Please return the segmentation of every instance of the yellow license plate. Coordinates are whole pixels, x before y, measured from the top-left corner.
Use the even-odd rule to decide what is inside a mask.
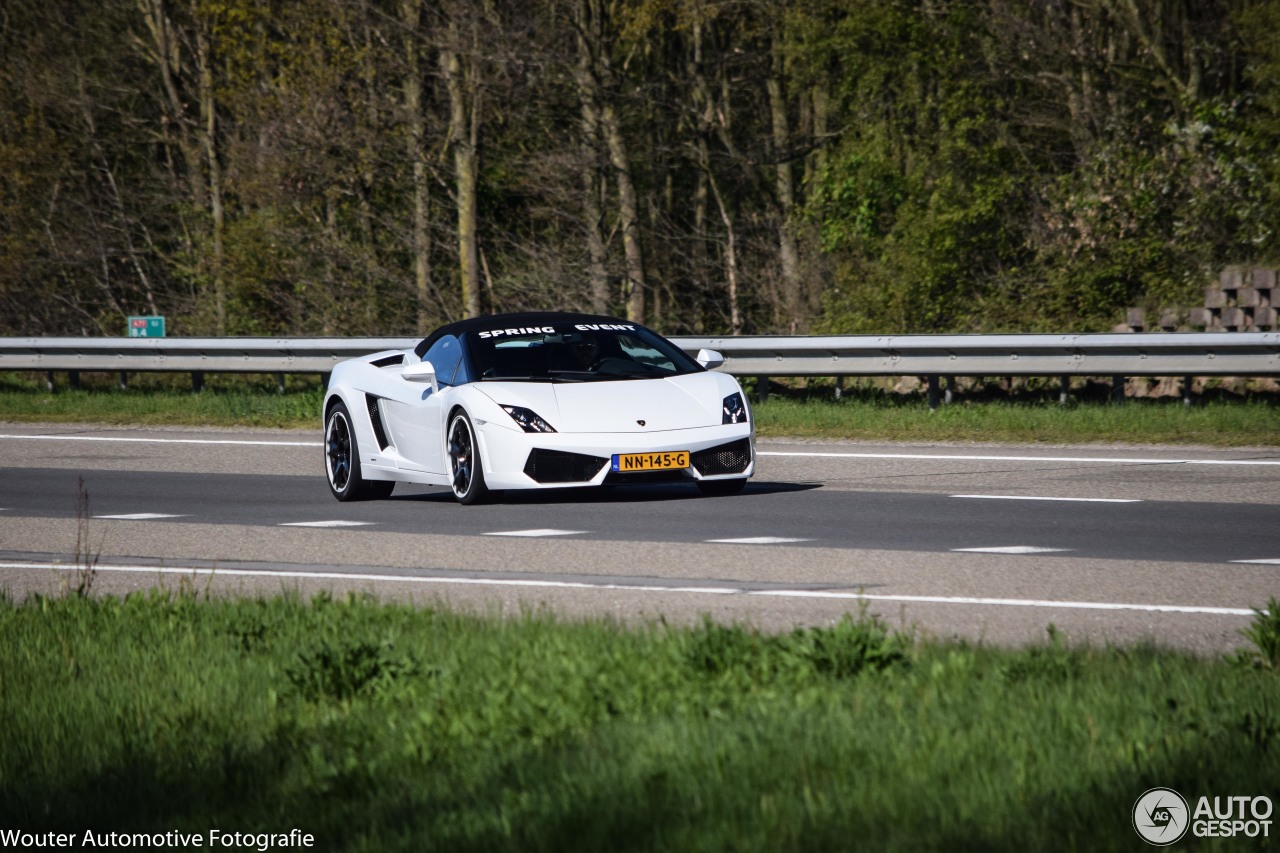
[[[677,469],[682,469],[690,467],[690,455],[688,451],[669,451],[665,452],[618,454],[612,456],[612,471],[621,473]]]

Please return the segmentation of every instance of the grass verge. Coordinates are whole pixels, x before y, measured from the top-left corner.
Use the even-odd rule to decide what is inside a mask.
[[[1184,407],[1178,399],[1134,399],[1118,406],[1090,399],[1059,406],[1054,389],[1023,388],[1000,396],[977,394],[930,412],[922,393],[894,394],[872,388],[848,389],[841,400],[834,399],[830,388],[777,393],[752,407],[760,436],[889,441],[954,442],[1197,444],[1216,446],[1280,446],[1280,401],[1273,396],[1208,395],[1195,405]],[[124,392],[118,389],[112,376],[86,376],[80,389],[61,388],[50,393],[33,373],[0,375],[0,418],[10,421],[229,427],[242,426],[318,429],[322,392],[314,377],[288,376],[282,394],[271,377],[208,376],[204,391],[193,394],[184,375],[137,376]]]
[[[287,376],[282,393],[273,378],[209,375],[201,392],[191,391],[189,376],[163,374],[134,376],[125,390],[118,389],[115,378],[104,375],[85,375],[79,388],[61,386],[47,391],[42,379],[33,374],[0,374],[0,419],[15,422],[76,423],[153,426],[319,428],[323,392],[315,376]]]
[[[190,592],[110,598],[72,596],[0,603],[0,827],[62,832],[305,831],[322,850],[713,850],[1136,849],[1142,846],[1130,824],[1132,804],[1148,788],[1167,785],[1187,797],[1273,793],[1280,770],[1280,674],[1258,660],[1201,659],[1152,649],[1067,648],[1051,633],[1042,645],[1014,652],[960,644],[916,645],[867,618],[775,636],[708,622],[688,628],[561,622],[540,614],[502,619],[348,599],[206,600]]]
[[[953,404],[930,411],[923,401],[880,394],[838,400],[811,397],[798,399],[774,398],[753,407],[762,436],[887,441],[1077,444],[1102,443],[1231,446],[1280,446],[1280,405],[1270,401],[1210,401],[1187,407],[1173,400],[1130,400],[1118,405],[1098,402],[1060,404],[1035,397]]]

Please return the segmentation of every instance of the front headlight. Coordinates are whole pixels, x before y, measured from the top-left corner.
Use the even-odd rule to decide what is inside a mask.
[[[722,403],[722,424],[735,424],[744,422],[748,420],[748,414],[745,402],[740,392],[725,397]]]
[[[556,433],[555,429],[541,417],[529,409],[521,407],[508,405],[500,406],[525,432],[534,433]]]

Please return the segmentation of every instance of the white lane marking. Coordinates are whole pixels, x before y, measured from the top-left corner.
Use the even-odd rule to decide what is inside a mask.
[[[914,603],[959,604],[1118,611],[1125,610],[1149,612],[1212,615],[1256,616],[1254,609],[1238,608],[1103,602],[1040,600],[970,597],[919,596],[840,593],[808,590],[784,591],[763,590],[751,593],[757,595],[768,596],[776,594],[800,598],[823,598]]]
[[[583,534],[586,531],[554,529],[530,529],[526,530],[491,532],[481,534],[488,536],[529,537],[545,537]]]
[[[755,537],[729,539],[721,539],[705,540],[710,543],[729,544],[780,544],[810,541],[810,539],[767,536]]]
[[[649,586],[622,584],[537,580],[449,577],[323,572],[254,570],[242,569],[113,565],[106,566],[99,564],[94,567],[96,571],[207,576],[286,578],[317,580],[331,579],[417,583],[430,584],[569,589],[716,594],[740,594],[747,591],[738,588],[703,586]],[[0,562],[0,569],[46,569],[76,571],[84,568],[73,565],[55,563],[15,562]]]
[[[1238,560],[1229,561],[1234,564],[1255,564],[1276,565],[1280,565],[1280,558],[1268,558],[1264,559]]]
[[[954,552],[988,553],[997,554],[1010,554],[1017,555],[1062,552],[1072,550],[1066,549],[1030,546],[1002,546],[1000,547],[990,547],[968,548],[950,549]]]
[[[707,586],[648,586],[625,584],[570,582],[565,581],[413,576],[378,574],[340,573],[161,566],[107,565],[97,564],[95,571],[165,575],[248,577],[326,580],[382,581],[427,584],[597,590],[724,595],[736,594],[750,596],[937,604],[1007,606],[1067,609],[1152,612],[1209,615],[1254,616],[1257,611],[1247,608],[1238,608],[1130,603],[878,594],[806,590],[748,590],[736,588]],[[31,562],[0,562],[0,569],[47,569],[79,572],[83,567],[71,564]]]
[[[185,515],[154,513],[135,513],[133,514],[103,515],[92,516],[97,519],[132,520],[150,520],[172,518],[186,517]]]
[[[899,459],[925,461],[937,460],[942,461],[1044,462],[1093,463],[1105,464],[1114,463],[1144,465],[1166,465],[1173,464],[1196,465],[1243,465],[1280,466],[1280,460],[1227,460],[1172,458],[1168,459],[1123,457],[1072,457],[950,454],[865,453],[801,452],[777,451],[757,451],[758,456],[834,458],[873,459]]]
[[[346,520],[327,520],[323,521],[284,523],[277,526],[290,526],[320,528],[355,527],[374,524],[373,522],[369,522]]]
[[[870,459],[897,459],[927,461],[1061,462],[1090,463],[1217,465],[1280,466],[1280,460],[1262,460],[1240,459],[1228,460],[1181,458],[1099,457],[990,455],[966,454],[871,453],[777,451],[757,450],[757,456]],[[231,439],[172,439],[104,436],[0,434],[0,439],[153,443],[309,447],[317,448],[324,446],[322,441],[282,441]]]
[[[308,447],[323,447],[323,442],[299,441],[234,440],[194,439],[170,439],[127,437],[115,437],[64,435],[28,435],[0,434],[0,439],[19,439],[42,440],[111,442],[207,445],[242,445]]]
[[[1043,496],[990,495],[973,494],[963,494],[959,495],[951,495],[951,498],[974,499],[1010,500],[1033,501],[1086,502],[1107,503],[1137,503],[1142,501],[1138,499],[1119,499],[1085,498]]]

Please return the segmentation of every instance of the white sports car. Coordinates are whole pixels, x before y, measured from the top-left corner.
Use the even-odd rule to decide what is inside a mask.
[[[341,362],[334,369],[324,403],[325,458],[329,487],[339,501],[387,497],[397,482],[449,486],[462,504],[478,503],[498,490],[563,488],[644,482],[693,482],[706,494],[723,495],[740,491],[754,471],[754,430],[746,397],[734,377],[711,370],[724,362],[720,353],[702,349],[695,360],[671,342],[639,324],[608,317],[561,313],[522,313],[472,318],[440,327],[411,350],[391,350]]]

